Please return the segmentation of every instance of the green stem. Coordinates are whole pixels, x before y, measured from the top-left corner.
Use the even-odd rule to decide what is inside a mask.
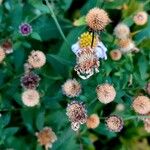
[[[57,27],[58,31],[59,31],[61,36],[62,36],[63,40],[68,43],[64,34],[59,24],[54,12],[48,0],[45,0],[46,4],[50,11],[51,15],[51,16],[53,19]]]

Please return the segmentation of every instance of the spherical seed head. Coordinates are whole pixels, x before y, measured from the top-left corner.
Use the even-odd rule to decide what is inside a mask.
[[[88,32],[84,32],[83,35],[82,33],[79,39],[80,48],[82,48],[91,47],[92,40],[93,36],[92,38],[92,33]],[[96,35],[94,35],[93,43],[92,47],[94,48],[97,46],[98,42],[98,36]]]
[[[41,68],[46,62],[46,57],[44,53],[42,51],[36,50],[37,51],[32,51],[29,57],[28,58],[28,63],[34,68]]]
[[[111,116],[109,116],[106,120],[106,125],[110,131],[116,132],[120,132],[122,130],[123,126],[123,122],[122,118],[118,117],[120,116],[113,115]]]
[[[57,140],[57,136],[55,134],[52,130],[52,129],[48,127],[44,127],[40,132],[36,133],[37,138],[39,143],[41,146],[45,146],[45,148],[51,148],[53,143]]]
[[[79,82],[75,79],[70,79],[66,81],[62,86],[62,90],[64,94],[65,95],[69,97],[75,97],[79,96],[79,95],[81,92],[81,86]]]
[[[142,115],[146,114],[150,112],[150,99],[148,97],[144,96],[138,96],[138,97],[134,99],[132,106],[135,112],[136,112]]]
[[[110,56],[112,60],[117,61],[121,59],[122,55],[121,51],[117,49],[116,50],[112,50],[110,53]]]
[[[96,8],[92,8],[94,9],[91,9],[88,13],[86,17],[86,21],[89,27],[95,31],[99,31],[103,30],[106,26],[107,25],[110,23],[110,20],[106,11],[102,9]]]
[[[118,40],[120,41],[118,43],[119,49],[122,53],[126,53],[130,52],[136,48],[134,42],[129,38],[125,39]]]
[[[86,124],[88,128],[90,128],[94,129],[98,127],[100,123],[100,120],[97,114],[93,114],[87,118],[87,120]]]
[[[111,102],[115,99],[116,95],[116,92],[113,86],[107,83],[100,85],[98,85],[96,89],[97,95],[98,98],[101,103],[107,104]]]
[[[33,72],[28,72],[30,73],[26,73],[25,75],[21,77],[21,86],[26,89],[36,89],[34,88],[38,87],[40,79],[40,77],[36,74]]]
[[[114,31],[114,35],[115,34],[117,38],[122,39],[128,38],[130,33],[130,29],[129,28],[126,24],[120,23],[115,27]]]
[[[142,12],[138,12],[133,18],[133,19],[135,23],[135,24],[141,26],[147,23],[148,19],[148,14],[144,11],[140,11]]]
[[[74,124],[79,124],[77,123],[82,124],[84,124],[86,122],[87,118],[87,112],[84,105],[82,103],[75,101],[74,101],[69,104],[68,105],[66,111],[68,112],[66,113],[70,121]]]
[[[23,104],[29,107],[34,107],[34,106],[39,104],[40,95],[39,95],[38,91],[31,89],[29,89],[25,91],[22,93],[22,100]]]
[[[0,63],[4,60],[6,55],[5,54],[4,50],[1,46],[0,49]]]

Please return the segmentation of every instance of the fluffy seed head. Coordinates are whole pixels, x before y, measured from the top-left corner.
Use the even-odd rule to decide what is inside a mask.
[[[0,49],[0,63],[4,60],[5,56],[5,53],[3,48],[1,46]]]
[[[115,34],[117,38],[122,39],[128,38],[130,33],[130,29],[129,28],[126,24],[120,23],[115,27],[114,31],[114,35]]]
[[[141,26],[147,23],[148,19],[148,14],[144,11],[140,11],[142,12],[138,12],[133,18],[134,21],[136,25],[140,25]]]
[[[21,76],[21,84],[23,88],[28,89],[36,89],[34,88],[38,87],[40,79],[40,77],[36,74],[33,72],[28,72],[30,73],[26,73],[22,78]]]
[[[150,112],[150,99],[148,97],[144,96],[138,96],[138,97],[134,99],[132,106],[135,112],[136,112],[142,115],[146,114]]]
[[[86,124],[88,128],[90,128],[94,129],[98,127],[100,123],[100,120],[97,114],[93,114],[87,118],[87,120]]]
[[[69,97],[75,97],[79,96],[79,95],[81,92],[81,86],[79,82],[75,79],[70,79],[66,81],[62,86],[62,90],[65,95]]]
[[[98,98],[101,103],[107,104],[111,102],[115,99],[116,95],[116,92],[113,86],[107,83],[100,85],[98,85],[96,89],[97,95]]]
[[[118,117],[120,116],[113,115],[111,116],[109,116],[106,120],[106,125],[110,131],[116,132],[120,132],[122,130],[123,126],[123,122],[122,118]]]
[[[52,144],[57,140],[57,136],[55,134],[52,130],[52,129],[48,127],[44,127],[41,131],[36,133],[37,139],[39,143],[41,146],[45,146],[45,149],[48,150],[48,148],[52,148]]]
[[[38,51],[32,51],[29,57],[28,58],[28,63],[34,68],[41,68],[46,62],[46,58],[45,54],[41,51],[37,50]]]
[[[90,47],[92,42],[92,33],[88,32],[84,32],[83,35],[82,33],[79,39],[80,48],[83,48]],[[93,48],[97,46],[96,45],[98,44],[98,38],[95,34],[93,42]]]
[[[69,104],[68,105],[66,111],[67,111],[66,113],[68,117],[72,124],[72,129],[78,130],[80,126],[80,124],[84,124],[86,122],[87,118],[87,112],[84,105],[82,103],[75,101],[74,101]]]
[[[22,93],[22,101],[24,104],[25,105],[29,107],[32,107],[39,104],[40,95],[39,95],[38,91],[31,89],[29,89],[25,91]]]
[[[110,20],[108,16],[107,12],[102,9],[96,8],[92,8],[94,9],[91,9],[88,13],[86,17],[86,21],[89,27],[95,31],[99,31],[103,30],[106,26],[107,25],[110,23]]]
[[[117,50],[113,50],[110,52],[110,56],[112,60],[116,61],[121,59],[122,55],[121,51],[116,49]]]

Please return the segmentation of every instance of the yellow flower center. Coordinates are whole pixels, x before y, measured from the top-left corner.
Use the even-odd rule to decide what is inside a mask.
[[[98,42],[98,38],[95,34],[93,41],[93,45],[92,42],[92,33],[86,32],[85,32],[82,34],[81,35],[79,39],[80,48],[84,48],[88,47],[92,45],[93,48],[96,47],[96,46]]]

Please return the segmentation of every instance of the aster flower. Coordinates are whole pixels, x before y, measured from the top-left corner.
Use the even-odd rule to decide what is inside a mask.
[[[26,89],[36,89],[34,88],[38,87],[40,79],[40,77],[36,74],[33,72],[28,72],[30,73],[26,73],[22,78],[21,76],[21,86]]]
[[[86,124],[88,128],[90,128],[94,129],[98,127],[100,123],[100,120],[97,114],[93,114],[87,118],[87,120]]]
[[[34,68],[41,68],[46,62],[46,58],[45,54],[41,51],[37,50],[35,51],[33,50],[29,56],[28,59],[28,63]]]
[[[143,11],[139,12],[133,17],[133,19],[136,25],[142,26],[142,25],[146,24],[148,20],[148,16],[147,12]]]
[[[64,94],[65,95],[69,97],[75,97],[79,96],[79,95],[81,92],[81,86],[79,82],[75,79],[70,79],[66,81],[62,86],[62,90]]]
[[[129,37],[130,31],[129,27],[125,24],[121,23],[120,23],[115,27],[114,31],[114,35],[115,34],[117,38],[121,39],[125,39]]]
[[[135,112],[140,113],[138,114],[144,115],[150,112],[150,99],[148,97],[144,96],[138,96],[138,97],[134,99],[132,106]]]
[[[87,49],[83,49],[83,51],[81,51],[77,57],[76,62],[75,70],[79,76],[80,78],[85,79],[89,78],[91,76],[95,73],[98,73],[99,71],[98,69],[99,65],[99,61],[94,51],[89,47],[85,48]]]
[[[102,9],[100,9],[96,7],[92,9],[91,9],[86,16],[86,20],[87,24],[92,30],[96,31],[100,31],[104,29],[110,22],[110,20],[106,11]]]
[[[30,24],[26,23],[22,23],[19,27],[19,31],[22,35],[23,36],[27,36],[32,33],[32,26]]]
[[[139,50],[135,45],[133,41],[129,38],[125,39],[123,39],[119,40],[118,44],[119,46],[119,50],[123,53],[128,53],[133,51],[138,52]]]
[[[124,122],[123,124],[123,122],[122,118],[118,116],[114,115],[112,115],[106,118],[108,119],[104,120],[106,121],[106,125],[109,130],[115,132],[120,132],[122,130]]]
[[[98,85],[96,89],[97,95],[98,98],[101,103],[107,104],[111,102],[115,99],[116,95],[116,92],[113,86],[107,83],[100,85]]]
[[[78,42],[77,42],[74,44],[73,44],[71,48],[72,50],[76,55],[77,56],[88,47],[91,47],[92,39],[92,33],[88,32],[84,32],[79,38]],[[105,59],[106,61],[107,57],[106,53],[107,49],[101,41],[100,42],[97,35],[95,35],[93,41],[93,43],[92,50],[93,48],[96,54],[97,58]]]
[[[22,93],[22,101],[24,104],[25,105],[29,107],[32,107],[39,104],[40,95],[39,95],[38,91],[37,91],[33,89],[29,89],[25,91]]]
[[[36,133],[37,138],[40,145],[45,147],[45,150],[49,150],[47,149],[52,148],[52,144],[57,140],[57,136],[56,135],[52,130],[50,127],[44,127],[41,131]]]
[[[80,124],[82,124],[86,123],[87,117],[87,112],[84,105],[82,103],[75,101],[73,101],[69,104],[68,105],[66,111],[68,112],[66,113],[68,117],[71,122],[71,125],[72,129],[76,131],[77,130],[80,128]]]
[[[9,38],[7,41],[6,39],[2,45],[2,49],[3,48],[6,54],[9,54],[13,52],[12,42]]]
[[[121,51],[117,49],[114,50],[113,49],[110,53],[110,56],[112,60],[116,61],[121,59],[122,55]]]
[[[5,56],[5,52],[3,48],[1,46],[0,49],[0,63],[4,60]]]

